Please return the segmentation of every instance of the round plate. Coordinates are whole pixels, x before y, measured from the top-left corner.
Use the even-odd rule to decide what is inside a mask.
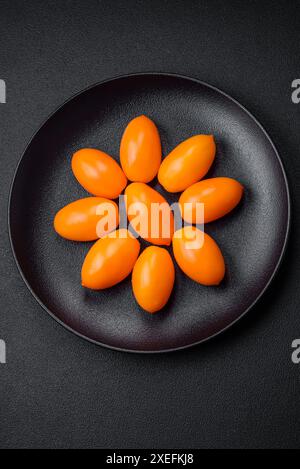
[[[28,287],[40,304],[59,322],[77,334],[98,344],[121,350],[140,352],[161,352],[184,348],[206,340],[229,327],[252,307],[268,286],[280,263],[285,247],[289,228],[290,208],[287,180],[277,151],[263,128],[249,112],[234,100],[219,90],[200,81],[176,75],[147,73],[120,77],[96,85],[75,96],[52,115],[36,134],[28,146],[18,166],[11,192],[9,219],[11,240],[15,257],[21,273]],[[205,229],[217,241],[224,255],[227,268],[226,277],[220,287],[204,287],[190,280],[176,267],[176,281],[173,294],[167,306],[158,314],[150,315],[139,308],[133,297],[130,277],[113,288],[98,293],[81,288],[81,266],[91,243],[71,243],[57,236],[53,229],[53,219],[58,210],[72,201],[88,195],[76,181],[71,171],[71,157],[74,152],[83,147],[97,147],[119,160],[119,145],[124,128],[131,119],[142,114],[149,116],[159,126],[164,156],[181,141],[195,134],[204,133],[214,134],[217,142],[217,156],[209,176],[226,176],[238,179],[245,186],[245,195],[239,207],[227,217],[207,225]],[[167,195],[155,181],[154,186],[172,202],[178,199],[178,195]]]

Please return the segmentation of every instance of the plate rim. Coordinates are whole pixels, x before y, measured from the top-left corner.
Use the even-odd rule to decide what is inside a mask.
[[[291,199],[289,185],[287,176],[283,162],[276,147],[267,131],[257,118],[244,106],[236,99],[217,87],[195,77],[171,72],[158,72],[149,71],[145,72],[141,72],[117,75],[97,82],[75,93],[58,106],[46,117],[27,143],[17,164],[9,190],[9,195],[7,215],[7,220],[9,241],[13,256],[19,273],[28,290],[40,306],[59,324],[72,333],[84,340],[101,347],[120,352],[149,355],[154,354],[161,354],[175,352],[187,349],[209,341],[222,334],[233,326],[252,310],[262,297],[273,281],[281,265],[287,248],[291,227]],[[205,338],[195,342],[181,346],[154,350],[140,350],[113,346],[93,339],[77,331],[60,319],[45,305],[32,288],[21,267],[14,247],[14,243],[11,228],[12,204],[12,200],[14,188],[21,164],[26,154],[34,139],[51,118],[64,107],[73,100],[82,94],[92,89],[110,82],[128,78],[140,77],[144,76],[159,76],[183,79],[203,86],[218,93],[236,105],[251,118],[260,129],[269,142],[278,161],[284,180],[287,199],[287,207],[288,211],[286,228],[284,242],[277,262],[269,279],[264,287],[256,298],[246,310],[237,318],[215,333]]]

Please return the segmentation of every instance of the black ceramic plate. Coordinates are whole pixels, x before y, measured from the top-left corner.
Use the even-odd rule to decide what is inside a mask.
[[[10,204],[10,234],[15,257],[25,282],[40,304],[59,322],[77,334],[98,344],[127,351],[146,352],[169,351],[190,346],[210,338],[233,324],[253,306],[268,286],[278,267],[285,248],[289,228],[290,206],[286,177],[280,159],[270,139],[259,123],[240,105],[226,94],[202,82],[184,77],[166,74],[137,74],[118,78],[98,84],[82,92],[66,103],[52,115],[36,134],[25,151],[17,170],[12,188]],[[182,140],[199,133],[213,133],[217,143],[217,157],[209,176],[228,176],[238,179],[245,187],[245,196],[239,207],[225,218],[206,226],[206,231],[213,236],[221,248],[226,261],[227,271],[225,280],[220,287],[207,287],[196,284],[176,268],[176,283],[171,300],[162,312],[152,316],[140,310],[133,297],[130,277],[114,288],[99,292],[85,291],[80,284],[81,265],[91,244],[72,243],[58,237],[52,227],[53,219],[57,211],[69,202],[87,195],[74,178],[70,169],[72,153],[82,147],[97,147],[107,152],[118,160],[119,146],[122,133],[129,120],[140,114],[145,114],[155,121],[161,134],[164,156]],[[172,202],[177,198],[173,195],[166,198]],[[153,185],[161,192],[158,184]]]

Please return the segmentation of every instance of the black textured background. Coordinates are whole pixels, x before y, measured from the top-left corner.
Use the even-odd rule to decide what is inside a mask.
[[[8,103],[0,106],[1,255],[0,270],[0,338],[7,342],[7,365],[0,365],[0,447],[102,448],[209,448],[300,447],[300,366],[291,363],[291,342],[300,336],[299,286],[300,258],[299,236],[300,228],[300,152],[300,106],[291,102],[291,82],[300,76],[300,4],[297,0],[253,1],[141,1],[51,0],[38,1],[0,0],[0,78],[7,80]],[[115,352],[89,344],[63,329],[42,310],[28,292],[18,273],[10,251],[6,222],[9,187],[18,161],[30,137],[50,113],[70,96],[91,84],[116,75],[141,71],[166,71],[190,75],[222,88],[249,108],[268,130],[282,157],[289,179],[293,204],[292,231],[287,255],[274,284],[255,309],[237,325],[213,341],[189,350],[169,355],[143,356]]]

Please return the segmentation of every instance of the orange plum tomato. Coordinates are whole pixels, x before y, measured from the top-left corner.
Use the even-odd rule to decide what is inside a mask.
[[[214,160],[216,152],[216,147],[213,135],[196,135],[182,142],[163,160],[159,170],[158,177],[160,184],[169,192],[174,193],[183,191],[191,185],[203,178],[209,170]]]
[[[156,245],[170,245],[174,231],[174,216],[168,203],[161,194],[149,186],[143,183],[132,183],[125,189],[126,203],[126,207],[128,219],[135,231],[143,238]]]
[[[98,197],[91,197],[78,200],[66,206],[59,211],[54,220],[54,227],[56,232],[62,237],[69,240],[83,242],[96,240],[109,232],[115,230],[118,225],[119,221],[118,207],[116,203],[110,200]]]
[[[123,170],[127,177],[130,181],[147,183],[154,179],[158,172],[161,162],[162,155],[160,138],[158,130],[155,124],[147,117],[143,115],[132,120],[126,128],[122,137],[120,149],[120,159]]]
[[[237,181],[233,179],[225,177],[215,177],[217,178],[206,179],[195,184],[186,189],[180,196],[179,202],[182,218],[189,223],[207,223],[218,219],[224,216],[234,209],[237,206],[241,199],[243,194],[243,186]],[[204,217],[201,216],[200,209],[197,213],[197,208],[203,203]],[[198,217],[204,218],[203,220]]]
[[[93,195],[110,199],[116,199],[122,192],[127,184],[127,179],[118,163],[109,155],[99,150],[95,149],[86,148],[78,151],[73,155],[72,162],[72,169],[75,177],[86,191]]]
[[[156,313],[164,307],[168,301],[174,285],[175,275],[174,265],[171,257],[167,250],[163,248],[155,246],[150,246],[144,250],[138,259],[134,267],[132,275],[132,283],[133,291],[136,301],[143,309],[149,313]]]
[[[102,290],[113,286],[124,280],[132,271],[140,251],[140,243],[127,229],[120,229],[109,234],[95,243],[88,253],[83,264],[82,271],[82,286],[89,289],[96,290]]]
[[[192,226],[187,226],[175,232],[173,239],[173,252],[177,263],[183,272],[189,277],[196,282],[207,286],[220,284],[224,277],[225,273],[225,265],[223,256],[220,249],[214,240],[207,234]]]

